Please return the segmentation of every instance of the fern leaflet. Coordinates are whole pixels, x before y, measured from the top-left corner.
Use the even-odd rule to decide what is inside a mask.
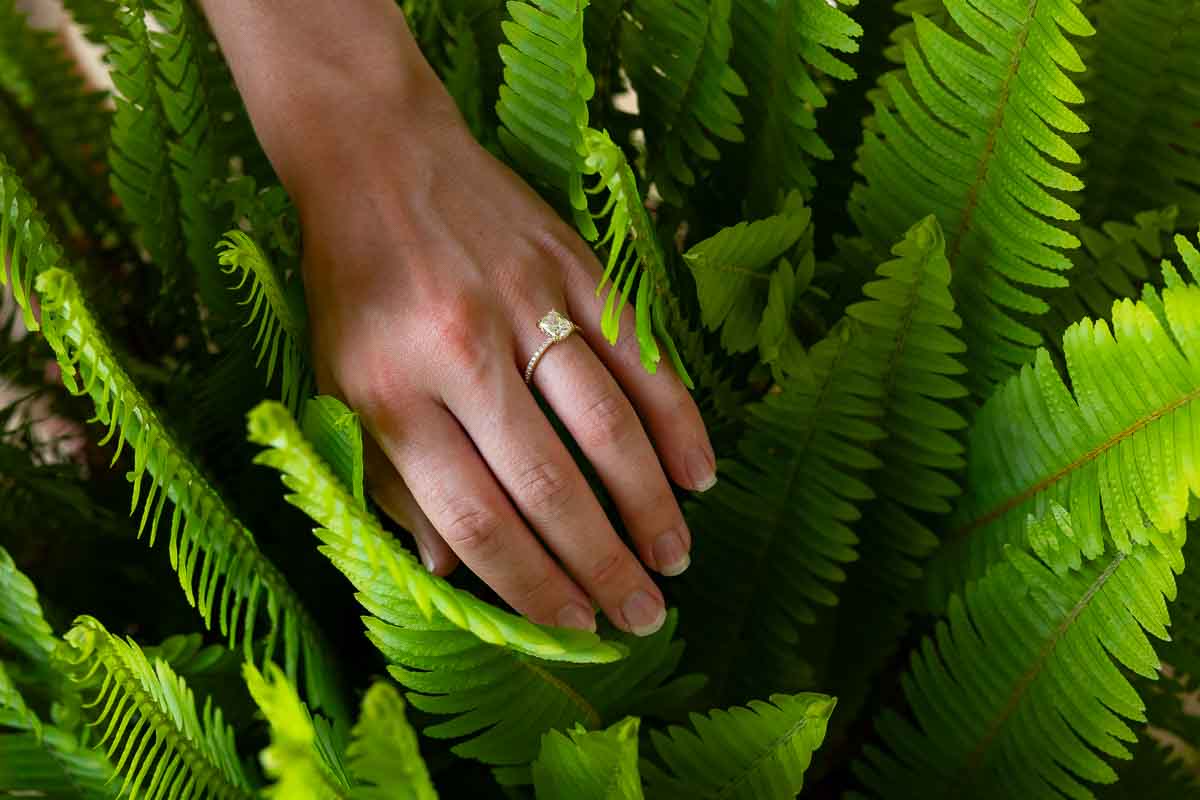
[[[601,731],[589,731],[579,725],[566,732],[551,730],[543,736],[538,757],[531,767],[537,800],[642,800],[643,796],[638,767],[638,719],[627,718]]]

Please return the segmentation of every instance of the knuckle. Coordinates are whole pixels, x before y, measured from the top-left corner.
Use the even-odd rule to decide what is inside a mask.
[[[345,381],[354,406],[369,416],[395,409],[400,405],[410,388],[407,379],[399,365],[387,354],[369,353],[362,356],[354,377],[350,380]]]
[[[575,483],[563,467],[555,463],[547,461],[539,463],[528,469],[520,476],[517,495],[530,512],[544,518],[559,516],[569,505],[575,493]]]
[[[631,409],[624,397],[615,392],[606,392],[597,399],[583,412],[580,444],[586,448],[603,446],[623,442],[633,432],[635,419]]]
[[[494,512],[469,501],[461,501],[450,504],[441,515],[445,522],[442,532],[447,542],[454,549],[469,553],[473,556],[485,559],[499,552],[503,545],[502,538],[503,525],[500,516]]]
[[[556,604],[553,597],[548,596],[554,582],[554,575],[550,568],[539,570],[525,580],[518,591],[518,596],[513,604],[514,608],[534,614],[536,609],[552,607]],[[547,624],[553,621],[552,615],[545,614]]]
[[[489,362],[487,349],[480,344],[491,340],[484,321],[492,314],[486,306],[468,295],[460,295],[436,303],[427,311],[426,328],[435,345],[458,370],[471,374],[479,373]]]
[[[626,571],[628,559],[618,550],[611,550],[594,562],[588,572],[591,585],[600,587],[609,586],[620,581],[621,577]]]

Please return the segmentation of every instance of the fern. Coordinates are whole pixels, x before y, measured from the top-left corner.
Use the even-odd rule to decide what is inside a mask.
[[[151,663],[134,643],[111,635],[96,619],[81,616],[64,638],[68,648],[62,657],[75,683],[89,687],[96,676],[102,679],[90,705],[101,710],[93,724],[104,732],[96,747],[108,744],[107,757],[115,759],[115,771],[124,777],[118,794],[138,797],[205,796],[215,798],[253,798],[253,791],[237,757],[232,729],[225,724],[220,710],[207,703],[199,713],[191,690],[161,659]]]
[[[26,709],[23,713],[6,707],[0,697],[0,790],[15,797],[23,795],[53,798],[57,800],[113,800],[120,785],[113,783],[112,767],[102,755],[81,745],[77,735],[53,725],[43,724]]]
[[[863,327],[853,368],[880,390],[878,424],[887,437],[872,443],[874,453],[885,465],[865,478],[876,498],[865,504],[855,530],[861,540],[862,560],[850,566],[822,684],[836,690],[844,708],[854,713],[876,673],[894,651],[905,628],[914,586],[939,541],[931,526],[934,517],[950,511],[950,500],[960,492],[952,476],[963,466],[962,447],[955,434],[967,424],[947,403],[967,394],[958,377],[965,371],[957,357],[965,347],[953,332],[961,326],[949,289],[950,275],[943,234],[933,216],[917,224],[893,250],[894,258],[877,268],[878,279],[863,286],[868,299],[852,305],[845,312]],[[872,620],[873,636],[864,638],[853,620]]]
[[[38,330],[39,326],[31,304],[31,292],[36,276],[43,271],[64,263],[62,249],[35,203],[2,155],[0,155],[0,258],[7,258],[8,270],[0,268],[0,287],[7,285],[10,279],[12,296],[22,311],[23,321],[28,330]]]
[[[278,367],[281,373],[281,401],[295,413],[301,401],[310,394],[311,372],[303,349],[307,340],[306,309],[297,283],[286,284],[274,266],[252,238],[242,231],[230,230],[218,244],[218,259],[226,274],[241,273],[241,280],[232,289],[239,292],[250,280],[250,288],[242,304],[251,307],[245,326],[258,326],[253,345],[257,352],[257,365],[266,360],[266,380],[269,385]]]
[[[785,371],[806,372],[805,354],[793,331],[791,315],[797,291],[796,272],[811,274],[813,267],[813,253],[805,252],[799,269],[795,270],[784,255],[790,252],[810,228],[811,214],[796,193],[790,195],[779,213],[767,218],[722,229],[712,236],[691,246],[683,257],[694,278],[702,323],[711,331],[719,331],[722,347],[733,355],[757,349],[762,360],[768,363],[783,362]]]
[[[1135,297],[1139,292],[1137,287],[1154,278],[1153,264],[1162,259],[1166,237],[1177,230],[1178,208],[1172,206],[1161,210],[1144,211],[1135,215],[1132,222],[1106,222],[1098,230],[1082,225],[1079,234],[1083,246],[1074,253],[1069,286],[1047,292],[1046,299],[1051,309],[1041,320],[1048,346],[1055,346],[1071,323],[1086,316],[1099,318],[1107,316],[1116,300],[1126,297]]]
[[[608,247],[609,253],[597,293],[608,287],[601,323],[602,332],[611,344],[618,340],[620,317],[636,283],[636,334],[642,366],[653,374],[661,357],[659,343],[666,349],[669,359],[685,385],[691,388],[692,384],[666,324],[668,277],[653,225],[642,201],[635,177],[623,153],[605,133],[588,130],[585,139],[587,154],[585,170],[596,179],[589,192],[607,191],[606,203],[594,217],[604,225],[604,233],[597,244]]]
[[[1171,204],[1179,206],[1183,226],[1194,227],[1200,223],[1200,128],[1194,126],[1200,112],[1200,1],[1186,0],[1164,3],[1151,0],[1108,0],[1097,4],[1095,54],[1086,86],[1091,134],[1085,150],[1085,168],[1080,176],[1087,187],[1081,211],[1084,221],[1095,226],[1111,219],[1127,219],[1144,209]]]
[[[359,785],[350,794],[356,800],[383,800],[388,797],[404,800],[433,800],[437,797],[418,749],[416,734],[405,719],[405,703],[393,685],[377,681],[367,692],[362,701],[362,710],[346,752],[350,769]]]
[[[217,185],[227,177],[232,152],[225,150],[221,131],[230,125],[221,116],[226,109],[216,104],[217,85],[230,82],[230,77],[213,64],[208,48],[213,43],[202,17],[189,0],[153,0],[155,17],[164,30],[150,34],[153,50],[152,62],[155,73],[161,112],[172,133],[168,146],[170,170],[175,180],[184,246],[202,298],[212,313],[228,317],[231,311],[229,296],[213,264],[212,246],[231,219],[230,212],[217,194]]]
[[[499,54],[506,67],[496,110],[502,125],[498,135],[505,150],[523,170],[553,186],[567,198],[581,232],[590,241],[599,235],[590,217],[583,182],[585,148],[584,137],[589,125],[587,104],[596,86],[588,70],[583,41],[583,12],[588,0],[512,0],[505,4],[512,19],[502,25],[508,43],[500,45]]]
[[[810,160],[832,158],[832,153],[816,131],[816,112],[828,104],[818,82],[818,73],[839,80],[851,80],[856,72],[836,53],[855,53],[862,28],[843,11],[823,0],[734,0],[732,17],[733,66],[748,86],[755,87],[744,102],[746,147],[744,171],[747,183],[742,193],[748,203],[774,209],[780,198],[795,189],[809,196],[815,185]],[[858,2],[841,2],[850,7]]]
[[[1070,262],[1062,250],[1077,247],[1078,239],[1052,220],[1073,221],[1079,214],[1055,193],[1078,191],[1083,183],[1057,163],[1079,163],[1079,156],[1062,135],[1086,131],[1085,123],[1067,106],[1084,98],[1064,71],[1082,71],[1083,63],[1064,34],[1087,35],[1094,31],[1073,0],[1016,4],[990,0],[946,0],[946,9],[966,34],[958,40],[921,15],[915,18],[915,38],[904,45],[906,71],[882,76],[893,110],[877,101],[873,122],[867,127],[858,167],[866,180],[852,191],[851,212],[861,232],[877,251],[889,245],[914,219],[933,212],[944,227],[958,306],[963,319],[971,390],[982,395],[1029,358],[1041,337],[1021,316],[1043,313],[1047,307],[1031,290],[1064,286]]]
[[[730,26],[731,0],[637,0],[630,4],[628,20],[622,21],[620,39],[621,57],[646,121],[649,150],[647,173],[667,201],[679,205],[684,199],[680,188],[696,184],[695,158],[713,161],[720,157],[714,138],[729,142],[743,142],[742,117],[732,97],[746,96],[748,89],[728,63],[733,42]]]
[[[624,644],[603,641],[590,632],[542,627],[498,609],[424,571],[414,557],[397,543],[346,489],[312,451],[282,405],[265,403],[250,414],[251,441],[272,447],[256,460],[281,471],[293,502],[321,525],[316,532],[323,542],[322,552],[355,584],[359,599],[371,616],[365,617],[369,637],[390,661],[392,674],[411,691],[410,700],[417,709],[453,717],[424,730],[427,736],[469,738],[453,747],[455,753],[494,765],[523,766],[533,760],[541,733],[580,722],[594,728],[632,702],[634,690],[653,689],[671,672],[680,657],[682,645],[670,643],[674,616],[653,638],[620,637]],[[523,711],[538,709],[532,717]]]
[[[1171,560],[1147,546],[1109,554],[1062,574],[1021,549],[1011,546],[985,577],[951,598],[947,618],[913,655],[910,670],[902,682],[914,722],[888,711],[876,723],[889,751],[869,748],[857,772],[875,796],[886,798],[929,798],[933,788],[943,797],[1003,798],[1007,797],[1092,796],[1081,781],[1111,783],[1117,775],[1098,753],[1129,759],[1127,744],[1136,737],[1125,720],[1142,721],[1144,705],[1118,666],[1152,678],[1160,665],[1145,634],[1167,638],[1166,602],[1176,595]]]
[[[981,576],[1007,545],[1028,546],[1057,570],[1076,567],[1112,549],[1127,554],[1137,545],[1153,543],[1163,554],[1172,552],[1171,538],[1186,516],[1189,494],[1200,493],[1200,477],[1193,466],[1195,441],[1190,425],[1200,393],[1200,356],[1193,344],[1200,318],[1200,288],[1184,283],[1172,267],[1164,262],[1166,287],[1160,296],[1151,289],[1144,301],[1123,300],[1113,305],[1112,324],[1085,319],[1067,330],[1062,343],[1072,390],[1068,390],[1044,349],[1018,376],[1005,383],[979,413],[970,432],[969,492],[954,515],[946,547],[934,561],[928,595],[935,604],[966,581]],[[1200,254],[1182,237],[1175,239],[1194,278],[1200,270]]]
[[[691,730],[677,726],[670,727],[665,734],[654,730],[651,735],[655,749],[666,769],[660,769],[653,762],[643,761],[648,798],[694,798],[698,800],[729,798],[736,800],[789,800],[799,793],[813,753],[821,744],[835,701],[823,695],[807,693],[795,695],[772,694],[768,702],[752,701],[748,707],[714,711],[706,715],[690,714]]]
[[[16,566],[12,558],[4,548],[0,546],[0,599],[0,641],[19,652],[33,664],[48,667],[57,642],[50,627],[45,620],[35,587]]]
[[[214,609],[221,633],[235,646],[239,640],[249,655],[262,603],[270,624],[264,658],[272,659],[282,634],[283,657],[289,676],[296,676],[303,663],[308,697],[337,717],[339,709],[335,676],[314,624],[283,576],[259,550],[252,536],[187,454],[121,366],[98,323],[90,313],[72,276],[58,269],[43,273],[38,280],[45,336],[56,353],[69,391],[90,394],[96,406],[97,420],[109,427],[104,442],[117,435],[115,464],[127,440],[134,449],[134,467],[128,477],[133,485],[131,515],[141,505],[138,537],[149,528],[149,544],[153,547],[167,500],[175,506],[170,518],[168,552],[188,601],[198,609],[207,626],[212,626]]]
[[[832,585],[845,579],[843,565],[855,559],[858,539],[849,526],[859,518],[858,505],[872,494],[857,473],[880,466],[869,447],[884,434],[878,425],[877,387],[846,367],[854,352],[856,333],[851,323],[844,323],[809,351],[815,381],[790,380],[747,411],[746,429],[735,456],[719,464],[720,483],[687,505],[687,518],[695,538],[698,556],[684,578],[683,589],[699,628],[690,636],[699,665],[712,676],[715,689],[736,687],[735,697],[752,696],[757,686],[798,688],[805,672],[798,662],[801,626],[816,622],[818,607],[835,605],[837,598]],[[717,595],[710,590],[717,584],[725,588]]]
[[[127,215],[139,231],[142,243],[152,260],[172,282],[186,277],[183,232],[180,213],[180,199],[173,180],[170,151],[170,122],[157,89],[156,56],[147,22],[147,10],[144,0],[133,0],[115,11],[123,29],[123,35],[110,38],[107,57],[118,93],[110,138],[109,157],[112,189],[120,199]]]
[[[638,767],[638,719],[627,718],[602,731],[589,732],[579,725],[565,733],[555,730],[547,732],[542,740],[538,757],[532,767],[537,800],[642,800],[643,796]]]

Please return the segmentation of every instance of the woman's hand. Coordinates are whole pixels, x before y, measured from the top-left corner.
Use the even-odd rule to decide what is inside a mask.
[[[260,136],[300,210],[304,239],[304,276],[319,388],[343,397],[359,414],[373,442],[368,449],[368,485],[382,508],[413,531],[426,565],[444,575],[460,559],[518,611],[541,623],[594,629],[593,599],[617,626],[644,635],[659,629],[666,615],[663,598],[645,568],[673,576],[688,567],[691,538],[667,481],[700,491],[715,482],[715,461],[698,410],[669,367],[649,375],[640,367],[630,311],[614,348],[600,334],[599,265],[588,247],[522,181],[473,141],[452,103],[413,48],[391,1],[361,0],[338,18],[362,14],[354,64],[378,27],[391,27],[395,38],[381,37],[379,59],[404,80],[354,79],[355,69],[323,71],[314,92],[281,100],[262,97],[242,86]],[[639,555],[622,542],[521,376],[527,362],[545,338],[536,323],[553,308],[577,323],[580,333],[550,347],[533,374],[533,383],[577,442],[612,496]],[[219,36],[224,0],[206,0]],[[230,56],[241,85],[248,67]],[[270,12],[229,11],[230,20]]]

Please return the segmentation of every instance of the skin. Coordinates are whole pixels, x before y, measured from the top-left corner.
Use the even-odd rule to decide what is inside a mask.
[[[445,575],[461,560],[514,608],[537,622],[594,630],[596,605],[620,628],[645,636],[660,628],[665,617],[664,599],[647,570],[670,576],[686,570],[692,541],[667,480],[700,492],[715,483],[715,459],[697,407],[669,367],[649,376],[639,365],[631,310],[613,347],[600,334],[601,301],[594,295],[601,269],[590,249],[525,183],[473,141],[455,106],[418,50],[393,0],[254,0],[203,0],[202,5],[227,57],[263,146],[299,210],[305,243],[303,270],[319,387],[344,399],[359,413],[371,438],[367,456],[368,483],[379,506],[413,533],[427,568]],[[533,383],[565,425],[610,491],[638,553],[624,545],[521,377],[525,364],[544,338],[536,322],[553,307],[579,324],[579,334],[551,347],[534,372]]]

